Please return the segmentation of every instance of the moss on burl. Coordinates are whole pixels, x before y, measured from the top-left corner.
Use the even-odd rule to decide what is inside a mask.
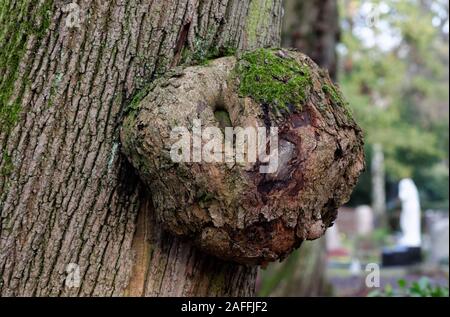
[[[294,59],[285,53],[286,51],[267,49],[259,49],[254,51],[243,54],[238,63],[236,70],[239,80],[239,94],[244,97],[250,97],[258,103],[262,104],[269,105],[273,113],[278,114],[284,110],[285,112],[289,111],[291,106],[300,110],[307,96],[311,83],[311,78],[308,67],[299,63]]]
[[[352,115],[347,102],[344,97],[340,90],[336,86],[332,85],[325,84],[323,85],[322,86],[322,90],[330,99],[333,105],[334,106],[338,106],[343,108],[346,115],[350,118],[352,118]]]

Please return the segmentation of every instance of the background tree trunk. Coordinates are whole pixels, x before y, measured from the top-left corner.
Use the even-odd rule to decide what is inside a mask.
[[[0,209],[1,215],[0,238],[0,296],[19,296],[160,295],[253,295],[256,268],[226,263],[200,253],[189,244],[164,233],[153,219],[150,197],[129,165],[120,153],[118,130],[124,108],[140,89],[190,54],[205,54],[213,48],[232,48],[243,49],[266,46],[279,46],[282,13],[281,0],[144,0],[92,1],[24,0],[6,0],[0,6]],[[65,288],[66,268],[70,262],[80,266],[80,287]]]
[[[340,32],[339,22],[338,5],[336,0],[301,1],[293,0],[285,0],[284,6],[286,14],[283,21],[283,26],[282,41],[283,47],[293,47],[298,49],[305,54],[309,56],[321,67],[328,70],[333,81],[337,79],[337,57],[336,46],[339,40]]]
[[[384,159],[383,148],[381,144],[374,144],[372,148],[373,153],[372,156],[371,170],[372,184],[372,209],[376,218],[376,225],[381,228],[387,228],[388,223],[387,219],[386,208],[385,177],[384,164]]]
[[[308,55],[321,67],[328,70],[332,79],[336,81],[337,59],[336,48],[340,33],[337,0],[300,1],[296,0],[284,0],[285,15],[283,24],[282,43],[283,47],[293,47]],[[270,265],[266,271],[261,273],[262,281],[262,287],[259,295],[268,296],[323,296],[329,294],[330,289],[326,281],[326,251],[325,236],[314,241],[305,241],[300,249],[296,251],[284,262]]]

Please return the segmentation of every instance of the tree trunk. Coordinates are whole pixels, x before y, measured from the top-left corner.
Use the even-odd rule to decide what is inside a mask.
[[[339,40],[340,33],[339,22],[338,5],[336,0],[299,1],[295,0],[286,0],[284,5],[286,14],[283,27],[283,37],[282,42],[284,47],[293,47],[298,49],[313,59],[321,67],[328,70],[333,81],[337,79],[337,59],[336,46]]]
[[[297,250],[282,263],[273,264],[267,271],[262,274],[263,280],[261,289],[258,295],[265,296],[280,296],[285,297],[294,296],[303,297],[326,296],[330,295],[330,288],[325,278],[326,256],[325,241],[324,237],[314,241],[307,241],[303,243],[301,248]]]
[[[336,80],[337,61],[336,46],[338,42],[340,31],[338,22],[339,18],[336,0],[305,1],[285,0],[284,4],[286,15],[284,19],[282,42],[284,47],[293,47],[308,55],[321,67],[328,70],[332,79]],[[260,291],[260,295],[285,296],[323,296],[329,293],[330,289],[326,281],[326,261],[325,236],[318,240],[304,243],[301,249],[297,251],[284,263],[269,266],[266,272],[262,272],[262,280],[265,285]]]
[[[120,152],[119,131],[124,108],[143,87],[190,55],[207,55],[212,48],[236,48],[240,50],[256,47],[280,45],[281,0],[184,0],[96,1],[8,0],[2,2],[0,9],[0,207],[1,214],[0,239],[0,296],[119,296],[123,295],[144,296],[198,296],[202,295],[243,296],[253,294],[256,268],[223,262],[201,253],[189,244],[164,233],[154,219],[150,196]],[[68,263],[79,265],[80,283],[73,288],[66,285]]]
[[[371,169],[372,183],[372,208],[376,218],[376,222],[378,227],[383,228],[387,228],[386,205],[385,182],[384,159],[383,149],[381,144],[374,144],[372,150],[373,150],[372,159]]]

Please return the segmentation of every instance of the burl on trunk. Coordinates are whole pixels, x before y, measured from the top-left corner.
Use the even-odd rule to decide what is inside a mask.
[[[360,129],[353,119],[339,90],[331,81],[327,72],[319,68],[310,58],[299,52],[281,49],[260,49],[235,56],[224,57],[210,61],[205,65],[177,69],[154,83],[143,96],[131,105],[121,132],[123,150],[151,192],[157,218],[167,230],[176,235],[186,237],[206,252],[220,258],[246,264],[262,264],[284,258],[304,241],[320,238],[335,219],[338,207],[346,202],[364,166],[363,137]],[[208,132],[209,127],[221,128],[225,141],[218,150],[225,163],[173,159],[174,132],[187,131],[195,133],[196,124]],[[263,161],[251,159],[251,131],[271,127],[277,127],[278,146],[271,155],[275,155],[277,164],[275,169],[262,173]],[[194,153],[198,147],[211,150],[211,135],[205,138],[205,133],[198,143],[188,138],[187,142]],[[252,128],[244,137],[227,135],[227,128]],[[262,139],[258,136],[258,150],[270,149],[270,136],[264,135]],[[228,151],[227,145],[234,146],[240,142],[248,142],[244,152]],[[244,164],[235,159],[239,154],[246,157]]]

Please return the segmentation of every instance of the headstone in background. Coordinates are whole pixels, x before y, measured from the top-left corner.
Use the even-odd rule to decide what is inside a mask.
[[[332,227],[328,228],[326,232],[326,246],[327,252],[337,250],[342,248],[342,245],[339,230],[337,224],[335,223]]]
[[[437,211],[430,211],[432,210],[426,212],[426,225],[429,237],[429,244],[428,249],[430,253],[430,261],[433,263],[448,262],[449,256],[449,218],[448,213],[445,213]]]
[[[344,234],[349,237],[355,235],[356,233],[356,222],[355,209],[353,208],[343,206],[339,208],[338,212],[338,216],[335,223],[338,226],[340,234]]]
[[[373,212],[371,207],[366,205],[360,205],[362,206],[358,206],[355,210],[356,216],[356,231],[358,235],[366,236],[372,233],[373,230],[374,218]]]

